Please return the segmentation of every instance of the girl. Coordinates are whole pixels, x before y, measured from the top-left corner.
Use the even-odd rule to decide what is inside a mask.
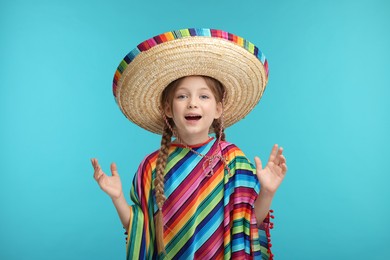
[[[271,227],[269,210],[273,197],[284,177],[287,170],[283,149],[275,145],[272,149],[267,165],[263,168],[260,158],[255,157],[256,169],[238,147],[225,141],[224,127],[237,122],[252,110],[260,99],[268,79],[267,61],[258,49],[252,44],[239,37],[223,31],[204,29],[186,29],[162,34],[144,42],[126,56],[120,65],[114,78],[114,93],[117,102],[124,114],[133,122],[150,131],[163,134],[160,149],[146,156],[140,165],[134,179],[130,195],[134,205],[129,207],[123,194],[120,178],[115,163],[111,164],[111,176],[105,175],[96,159],[92,159],[95,179],[103,191],[109,195],[127,232],[127,259],[272,259],[269,231]],[[215,132],[215,138],[208,135]]]

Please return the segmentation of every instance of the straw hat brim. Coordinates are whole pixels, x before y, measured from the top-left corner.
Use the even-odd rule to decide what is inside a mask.
[[[114,79],[114,93],[118,105],[127,118],[141,127],[151,132],[161,134],[163,129],[164,123],[160,109],[160,103],[161,93],[168,84],[181,77],[193,75],[205,75],[216,79],[222,83],[225,88],[226,93],[223,116],[224,126],[228,127],[245,117],[258,103],[265,89],[268,78],[268,70],[265,58],[263,62],[255,55],[236,43],[224,38],[197,35],[179,38],[161,43],[137,54],[126,66],[120,65]]]

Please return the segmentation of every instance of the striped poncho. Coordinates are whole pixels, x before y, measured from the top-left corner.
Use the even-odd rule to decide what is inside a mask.
[[[158,151],[146,156],[140,165],[134,179],[131,191],[131,198],[134,203],[130,208],[130,221],[127,240],[127,259],[271,259],[272,255],[269,249],[269,216],[259,225],[257,224],[253,206],[259,192],[260,186],[255,173],[255,169],[239,148],[232,144],[225,142],[218,143],[211,137],[206,143],[191,147],[198,152],[209,156],[220,152],[227,161],[228,171],[221,160],[215,159],[210,166],[206,159],[194,153],[181,145],[171,144],[169,151],[169,155],[165,172],[165,194],[167,199],[162,209],[164,226],[164,240],[166,255],[158,255],[155,237],[154,216],[158,210],[155,200],[153,181],[155,174]]]

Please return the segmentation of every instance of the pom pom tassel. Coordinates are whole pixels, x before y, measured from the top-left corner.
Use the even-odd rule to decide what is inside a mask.
[[[274,225],[274,223],[270,221],[272,220],[270,219],[274,219],[274,214],[273,216],[274,211],[271,209],[268,214],[265,220],[266,224],[267,224],[266,227],[265,231],[266,233],[268,244],[268,248],[269,260],[273,260],[274,259],[274,255],[272,254],[271,247],[272,247],[271,238],[270,229],[273,229]]]
[[[125,230],[125,232],[124,232],[126,244],[127,244],[128,240],[128,233],[126,228],[124,227],[123,227]]]

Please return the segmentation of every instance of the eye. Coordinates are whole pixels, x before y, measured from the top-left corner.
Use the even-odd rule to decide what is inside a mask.
[[[208,99],[211,98],[207,95],[201,95],[200,98],[203,99]]]
[[[183,94],[178,94],[176,98],[179,99],[183,99],[187,98],[187,95]]]

